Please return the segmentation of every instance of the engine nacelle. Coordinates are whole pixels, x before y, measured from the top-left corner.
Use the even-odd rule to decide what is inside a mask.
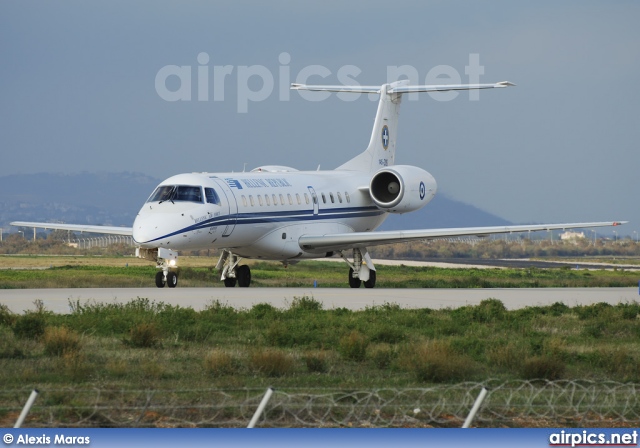
[[[437,187],[434,177],[426,171],[418,167],[403,165],[394,165],[394,166],[381,169],[375,173],[370,182],[369,190],[372,200],[379,209],[392,213],[404,213],[418,210],[428,203],[435,195]]]

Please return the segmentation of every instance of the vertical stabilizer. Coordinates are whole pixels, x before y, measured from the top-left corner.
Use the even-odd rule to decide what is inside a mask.
[[[376,115],[368,147],[365,151],[337,168],[340,170],[350,170],[372,172],[376,171],[382,167],[395,165],[395,156],[399,108],[401,101],[402,93],[390,93],[393,88],[408,85],[408,81],[404,80],[389,84],[383,85],[380,89],[380,98]]]
[[[374,172],[383,167],[395,165],[395,157],[399,109],[402,93],[437,92],[456,91],[504,88],[516,85],[507,81],[490,84],[431,85],[410,85],[407,79],[380,86],[327,86],[296,84],[291,85],[292,90],[300,90],[357,93],[376,93],[381,95],[369,144],[366,150],[337,168],[339,170],[348,170],[370,172]]]

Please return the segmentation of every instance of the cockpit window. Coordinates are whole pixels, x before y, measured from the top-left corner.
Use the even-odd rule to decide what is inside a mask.
[[[206,202],[212,204],[221,205],[221,202],[219,197],[217,193],[213,188],[208,188],[208,186],[205,190]]]
[[[174,186],[163,185],[158,187],[147,202],[160,202],[169,201],[174,202],[178,201],[185,202],[203,203],[202,187],[198,186],[172,185]]]

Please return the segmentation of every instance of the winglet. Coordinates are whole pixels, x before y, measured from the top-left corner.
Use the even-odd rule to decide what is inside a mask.
[[[501,82],[496,83],[496,86],[503,87],[515,86],[517,85],[508,81],[503,81]]]

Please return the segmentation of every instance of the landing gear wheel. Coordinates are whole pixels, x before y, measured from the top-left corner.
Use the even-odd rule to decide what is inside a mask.
[[[249,266],[243,265],[237,268],[236,272],[236,276],[238,281],[238,285],[241,287],[249,287],[251,280],[251,275]]]
[[[176,273],[171,271],[167,273],[167,285],[171,288],[175,288],[177,284],[178,280],[178,277]]]
[[[224,282],[225,287],[235,287],[236,285],[237,279],[235,278],[226,278],[225,277]]]
[[[353,276],[353,272],[354,272],[353,268],[350,268],[349,271],[349,286],[352,288],[358,288],[360,287],[362,282],[361,281],[359,278],[354,278]]]
[[[159,288],[163,288],[165,285],[164,273],[162,271],[158,271],[155,278],[155,282],[157,287]]]
[[[365,288],[372,288],[375,286],[376,280],[376,271],[374,270],[370,270],[370,275],[369,280],[365,281],[364,284]]]

